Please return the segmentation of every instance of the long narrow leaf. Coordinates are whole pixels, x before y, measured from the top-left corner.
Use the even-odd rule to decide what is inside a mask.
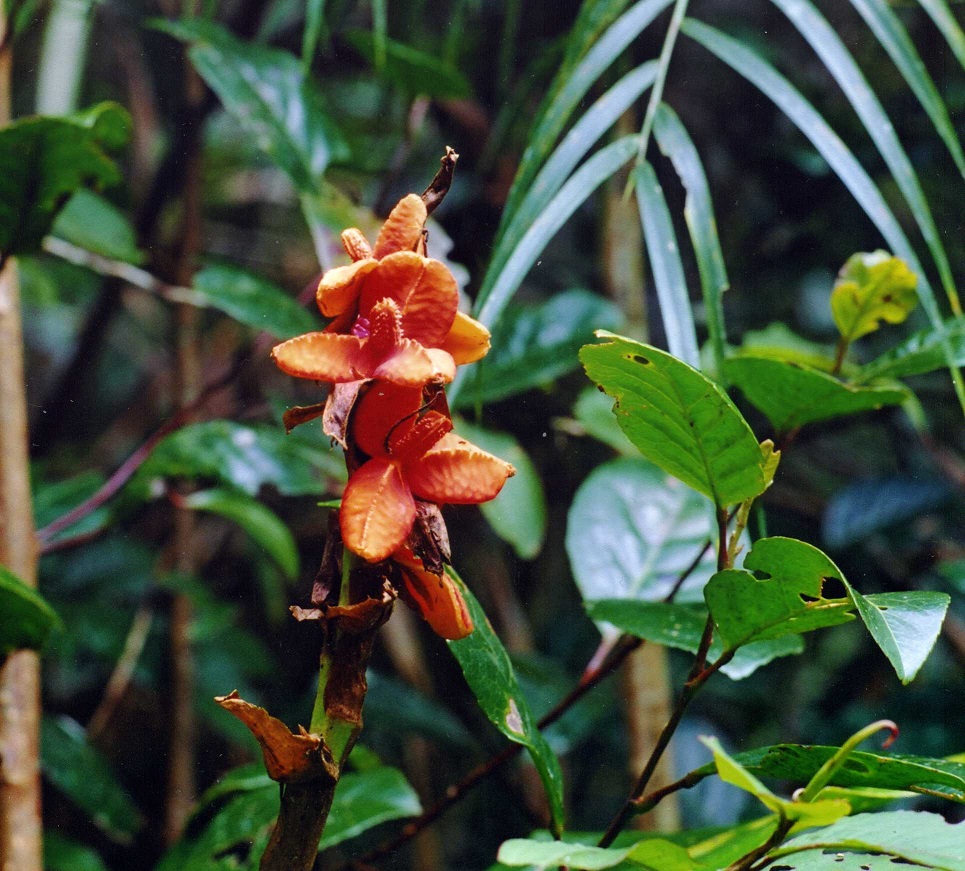
[[[852,153],[824,119],[792,84],[758,55],[736,40],[696,20],[688,19],[683,26],[683,32],[701,44],[766,94],[807,137],[852,194],[887,242],[894,254],[904,259],[918,276],[919,297],[930,320],[943,336],[943,347],[959,401],[965,411],[965,384],[958,369],[954,364],[954,354],[945,334],[945,326],[934,292],[915,253],[901,227],[871,179]]]
[[[857,64],[840,38],[826,20],[809,0],[773,0],[806,39],[835,79],[861,120],[883,158],[910,208],[931,252],[953,312],[959,315],[961,308],[949,262],[928,204],[910,160],[902,146],[887,115]]]
[[[911,38],[898,16],[884,0],[850,0],[851,4],[862,17],[893,61],[927,113],[937,131],[945,143],[961,174],[965,177],[965,159],[960,142],[949,117],[947,109]]]
[[[947,41],[949,46],[961,65],[965,68],[965,34],[955,18],[946,0],[919,0],[920,4],[931,18]]]
[[[671,354],[695,368],[700,368],[699,352],[686,280],[672,221],[661,187],[650,164],[643,160],[636,169],[636,192],[644,234],[668,346]]]
[[[509,194],[497,238],[498,243],[527,190],[577,107],[599,77],[646,27],[670,4],[671,0],[640,0],[621,16],[592,46],[572,70],[568,68],[565,77],[558,77],[551,90],[546,105],[534,127]],[[484,279],[482,290],[486,291],[496,278],[491,269]]]
[[[663,102],[656,111],[653,130],[660,151],[671,160],[687,193],[684,209],[684,214],[696,256],[706,314],[707,328],[718,375],[721,371],[726,340],[726,334],[721,295],[730,287],[717,231],[716,222],[707,179],[698,153],[686,129],[672,108]]]
[[[630,72],[609,89],[577,122],[545,163],[506,227],[489,263],[487,274],[496,275],[505,265],[513,249],[515,241],[539,215],[569,176],[573,169],[602,136],[614,125],[619,118],[653,83],[656,73],[656,62],[649,61]]]

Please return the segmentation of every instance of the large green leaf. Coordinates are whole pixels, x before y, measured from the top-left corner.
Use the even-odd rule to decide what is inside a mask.
[[[914,679],[936,642],[951,599],[947,594],[931,591],[895,592],[864,596],[848,588],[858,613],[875,641],[888,658],[902,683],[906,684]]]
[[[443,99],[463,99],[471,96],[471,86],[459,70],[439,58],[389,38],[384,39],[384,64],[378,64],[376,39],[371,32],[355,30],[344,34],[353,47],[379,71],[381,67],[381,75],[395,87],[413,96],[424,96]]]
[[[0,165],[6,169],[0,176],[0,252],[5,256],[32,252],[38,249],[44,236],[49,232],[57,215],[74,192],[81,188],[107,186],[121,181],[120,171],[105,152],[122,144],[131,123],[127,112],[115,104],[104,103],[81,115],[64,118],[30,117],[15,122],[0,130]]]
[[[141,827],[142,819],[131,798],[115,778],[102,754],[87,741],[83,728],[75,721],[67,717],[44,717],[41,729],[41,769],[45,777],[88,815],[93,823],[112,839],[121,843],[129,843]]]
[[[510,740],[526,747],[545,787],[555,829],[562,830],[564,813],[562,772],[557,758],[536,725],[528,704],[522,692],[507,653],[475,597],[454,571],[446,569],[466,601],[474,626],[473,633],[460,640],[447,642],[482,710],[497,729]]]
[[[759,495],[766,487],[761,448],[745,420],[720,387],[686,364],[655,348],[619,336],[605,335],[606,343],[583,347],[580,356],[590,378],[615,399],[614,411],[623,430],[642,453],[665,471],[712,499],[721,508]]]
[[[237,490],[226,488],[212,488],[191,493],[182,500],[184,506],[191,509],[213,513],[228,519],[242,527],[256,545],[265,551],[276,563],[289,579],[297,577],[299,570],[299,555],[293,535],[285,524],[276,514],[256,500]]]
[[[0,663],[10,651],[25,648],[40,650],[52,631],[62,625],[59,617],[50,605],[35,591],[4,567],[0,565]]]
[[[671,217],[660,185],[650,164],[643,160],[635,170],[635,187],[644,234],[668,348],[672,356],[698,369],[700,364],[693,314],[686,280]]]
[[[888,855],[849,851],[845,852],[839,849],[829,852],[815,849],[795,853],[775,864],[783,871],[841,871],[842,867],[847,868],[851,865],[861,871],[897,871],[903,871],[911,866],[902,864],[896,866],[895,861]],[[919,869],[935,869],[934,864],[922,865],[916,863],[913,867]]]
[[[707,608],[697,603],[677,604],[673,603],[605,599],[586,603],[590,617],[617,627],[620,631],[661,645],[694,653],[698,650],[706,622]],[[789,635],[778,638],[763,640],[742,646],[730,662],[720,669],[733,680],[743,679],[776,658],[801,653],[804,648],[800,636]],[[709,661],[715,661],[724,651],[719,636],[715,637],[708,654]]]
[[[776,537],[758,540],[745,558],[743,570],[728,569],[716,574],[705,587],[704,596],[726,649],[730,650],[751,642],[805,632],[854,620],[849,599],[825,599],[822,594],[824,579],[829,578],[845,581],[840,571],[829,558],[818,549],[804,542],[789,538]]]
[[[794,853],[803,849],[824,849],[836,852],[842,849],[853,849],[877,852],[903,859],[917,865],[948,871],[965,871],[965,823],[949,824],[938,814],[910,811],[895,811],[873,814],[860,814],[839,820],[827,827],[798,835],[769,855],[792,858]]]
[[[911,161],[901,145],[893,126],[858,65],[834,29],[809,0],[772,0],[791,20],[812,47],[845,94],[888,167],[912,214],[930,250],[953,310],[960,311],[957,292],[947,256],[928,204]]]
[[[237,268],[225,265],[207,266],[194,275],[193,289],[199,298],[199,302],[220,310],[241,323],[267,332],[279,339],[286,339],[319,329],[319,321],[281,289],[269,281]]]
[[[883,321],[894,324],[903,322],[917,303],[916,277],[900,259],[880,250],[870,253],[858,253],[851,256],[842,268],[835,282],[830,301],[833,317],[843,338],[852,341],[877,330]]]
[[[197,71],[222,101],[225,108],[252,137],[254,141],[289,177],[300,194],[320,193],[322,176],[331,161],[347,159],[347,149],[319,90],[305,75],[297,59],[287,52],[241,41],[217,24],[196,18],[156,22],[158,28],[189,44],[188,54]]]
[[[476,373],[466,390],[459,395],[458,406],[463,407],[497,401],[551,382],[579,366],[578,352],[581,346],[592,340],[594,329],[616,330],[623,326],[624,318],[619,308],[601,297],[586,290],[572,289],[555,295],[542,304],[508,307],[494,332],[491,351],[478,365]]]
[[[946,361],[943,341],[947,340],[952,348],[953,360],[957,366],[965,366],[965,316],[946,321],[943,332],[930,327],[916,333],[898,345],[861,368],[855,380],[860,383],[879,378],[900,378],[923,374],[942,368]]]
[[[48,829],[43,834],[43,858],[45,871],[107,871],[107,867],[103,862],[97,852],[88,847],[67,838],[56,831]]]
[[[716,553],[707,543],[716,535],[716,526],[709,506],[701,496],[646,460],[636,457],[611,461],[595,469],[578,490],[568,514],[566,546],[573,575],[585,600],[606,599],[662,599],[671,591],[679,576],[705,548],[704,556],[676,596],[677,601],[700,601],[700,590],[716,569]]]
[[[723,361],[726,336],[721,295],[730,287],[716,226],[716,222],[707,179],[698,153],[686,129],[672,108],[662,102],[654,114],[653,132],[661,152],[670,159],[687,193],[684,208],[684,215],[694,249],[701,281],[708,335],[718,372]]]
[[[286,436],[280,425],[246,425],[223,420],[188,425],[167,437],[157,446],[134,480],[145,486],[155,477],[185,477],[193,480],[208,479],[233,486],[254,497],[263,486],[270,485],[287,496],[322,495],[331,491],[345,478],[344,461],[331,448],[321,432],[309,426]]]
[[[709,868],[692,859],[685,848],[666,840],[658,839],[646,839],[632,846],[603,848],[566,842],[531,839],[513,839],[502,843],[498,855],[498,860],[503,866],[515,867],[527,866],[538,870],[564,867],[580,871],[599,871],[617,866],[646,869],[650,871],[701,871]]]
[[[484,450],[512,464],[517,473],[508,480],[496,498],[480,505],[482,512],[496,533],[511,545],[522,559],[533,559],[539,554],[545,538],[547,526],[547,509],[545,493],[539,474],[528,455],[516,439],[508,433],[490,430],[460,421],[458,427],[459,433]]]
[[[899,405],[909,397],[908,391],[901,387],[869,387],[851,386],[826,373],[795,363],[747,354],[726,359],[723,370],[728,381],[740,389],[750,403],[765,415],[778,433],[786,433],[806,424],[877,409],[887,405]]]
[[[59,214],[51,229],[52,234],[82,248],[109,258],[133,264],[139,264],[145,259],[143,253],[138,249],[135,229],[125,215],[108,201],[86,189],[82,188],[76,191]]]
[[[929,116],[936,130],[943,139],[961,174],[965,175],[965,155],[941,97],[907,30],[886,0],[849,0],[860,14],[900,71],[903,77]]]

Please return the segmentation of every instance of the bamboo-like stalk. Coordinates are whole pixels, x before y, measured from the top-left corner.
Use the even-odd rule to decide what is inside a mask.
[[[42,828],[40,806],[39,747],[40,693],[39,659],[35,652],[21,651],[11,654],[0,669],[0,845],[0,870],[5,871],[42,871]],[[8,257],[0,273],[0,562],[31,586],[36,584],[37,550],[32,520],[22,334],[16,262]],[[0,2],[0,128],[9,122],[12,51],[6,39],[6,0]]]

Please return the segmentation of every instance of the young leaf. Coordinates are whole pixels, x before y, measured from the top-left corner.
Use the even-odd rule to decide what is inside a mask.
[[[344,34],[349,43],[370,63],[378,70],[383,78],[397,88],[413,96],[424,96],[440,99],[464,99],[471,95],[471,85],[457,69],[436,57],[394,40],[386,38],[384,42],[384,66],[377,63],[379,46],[371,32],[355,30]]]
[[[496,533],[511,545],[522,560],[534,559],[542,549],[547,527],[547,510],[546,499],[541,479],[530,458],[515,438],[508,433],[489,430],[460,421],[457,428],[468,440],[482,449],[512,464],[517,473],[508,480],[496,498],[480,505],[480,509]]]
[[[88,186],[100,187],[117,183],[121,178],[119,170],[106,152],[119,146],[122,133],[130,130],[130,118],[126,111],[116,104],[104,103],[82,115],[64,118],[32,117],[19,120],[0,130],[0,165],[6,168],[0,176],[0,254],[6,256],[27,253],[37,250],[61,209],[76,190]]]
[[[554,826],[558,830],[562,831],[564,814],[562,773],[556,756],[536,726],[526,700],[523,695],[507,652],[493,630],[481,606],[466,585],[450,567],[447,572],[460,591],[468,607],[475,629],[469,636],[460,640],[447,642],[482,710],[497,729],[510,740],[527,747],[546,791]]]
[[[635,187],[646,244],[669,351],[676,358],[695,368],[700,368],[700,362],[693,316],[686,279],[672,222],[662,189],[650,164],[643,160],[636,169]]]
[[[540,304],[507,308],[494,332],[491,352],[477,364],[477,371],[469,386],[459,397],[458,408],[498,401],[554,381],[579,366],[578,353],[581,346],[592,340],[594,329],[616,330],[623,326],[624,318],[620,309],[600,296],[582,289],[571,289],[555,295]]]
[[[725,360],[723,371],[728,382],[739,388],[749,402],[765,415],[778,433],[786,433],[806,424],[881,408],[887,405],[899,405],[909,397],[908,391],[899,385],[894,387],[856,387],[843,383],[833,376],[795,363],[744,354]]]
[[[154,22],[157,28],[189,44],[188,54],[197,71],[221,100],[225,108],[252,137],[257,145],[288,175],[296,189],[303,194],[320,194],[323,174],[331,161],[348,159],[348,149],[318,89],[305,77],[297,59],[287,52],[241,41],[216,23],[195,18]]]
[[[668,647],[697,653],[706,621],[707,609],[696,603],[679,604],[618,599],[604,599],[585,603],[588,613],[594,620],[603,621],[631,635]],[[721,671],[733,680],[743,679],[775,658],[803,653],[803,643],[798,635],[789,635],[756,642],[741,647],[730,662],[722,667]],[[708,654],[709,661],[715,661],[724,651],[719,639],[715,637]]]
[[[796,539],[775,537],[758,540],[745,558],[743,570],[727,569],[711,578],[704,590],[704,596],[726,649],[730,650],[751,642],[805,632],[854,620],[849,599],[825,599],[822,594],[824,579],[831,578],[844,582],[843,575],[830,559],[817,548]],[[766,575],[760,580],[754,573]]]
[[[874,814],[861,814],[838,820],[826,828],[801,834],[784,844],[782,848],[771,853],[773,857],[793,856],[797,851],[810,849],[837,850],[866,850],[905,860],[914,864],[946,871],[965,871],[965,852],[961,849],[965,841],[965,823],[949,824],[938,814],[910,811],[894,811]]]
[[[653,347],[610,334],[600,334],[607,342],[582,348],[580,355],[589,377],[616,400],[614,408],[622,429],[641,452],[665,471],[712,499],[718,507],[725,507],[759,495],[765,487],[761,448],[746,421],[720,387],[686,364]]]
[[[718,373],[723,362],[726,336],[722,303],[722,295],[730,286],[719,241],[708,182],[698,153],[686,129],[673,109],[662,102],[655,112],[653,132],[661,153],[670,159],[687,193],[684,208],[684,215],[696,256],[701,283],[709,339]]]
[[[281,289],[266,280],[240,269],[225,265],[217,265],[204,268],[194,275],[193,288],[202,303],[222,311],[241,323],[268,332],[277,339],[287,339],[320,328],[317,319]]]
[[[62,625],[61,620],[51,606],[33,589],[29,587],[5,567],[0,566],[0,663],[10,651],[26,648],[37,650],[41,649],[52,631]]]
[[[138,248],[134,227],[124,214],[108,201],[86,189],[82,188],[75,192],[58,216],[51,229],[52,234],[87,250],[112,259],[134,264],[140,264],[146,256]]]
[[[595,469],[578,490],[570,509],[567,521],[566,547],[574,577],[585,600],[616,598],[658,600],[667,595],[679,576],[702,550],[706,548],[698,566],[678,594],[677,601],[699,601],[700,590],[715,570],[716,558],[713,548],[706,546],[716,532],[716,526],[706,501],[691,489],[641,457],[613,460]]]
[[[900,259],[880,250],[872,253],[858,253],[849,258],[838,275],[830,300],[833,316],[843,338],[850,342],[879,329],[882,321],[894,324],[903,322],[917,303],[916,277]]]
[[[954,363],[958,366],[965,366],[965,316],[945,321],[943,332],[931,327],[915,333],[903,342],[859,369],[855,382],[862,383],[879,378],[902,378],[927,373],[942,368],[945,364],[944,340],[951,345]]]
[[[87,741],[84,731],[77,722],[67,717],[44,717],[41,726],[41,769],[45,777],[89,816],[92,822],[113,840],[119,843],[129,843],[142,826],[142,819],[131,798],[117,781],[102,754]]]
[[[297,546],[289,529],[275,513],[250,497],[238,491],[226,488],[214,488],[193,492],[183,499],[184,506],[191,509],[215,513],[240,525],[257,545],[270,555],[290,580],[298,576],[299,560]]]
[[[864,596],[849,587],[849,592],[860,616],[875,641],[888,658],[902,683],[907,684],[915,677],[935,644],[950,602],[950,597],[944,593],[929,591],[887,593]]]

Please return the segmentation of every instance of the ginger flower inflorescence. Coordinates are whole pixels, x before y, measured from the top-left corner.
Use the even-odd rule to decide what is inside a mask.
[[[489,350],[489,330],[458,310],[459,295],[456,281],[444,263],[426,256],[426,195],[409,194],[396,204],[372,247],[357,228],[342,232],[342,242],[353,263],[328,270],[320,280],[316,298],[321,314],[332,319],[326,328],[278,344],[271,353],[278,367],[292,376],[334,384],[322,421],[326,432],[345,446],[349,474],[339,511],[339,525],[343,546],[369,564],[383,565],[401,597],[421,614],[438,634],[453,640],[472,632],[472,619],[458,589],[445,574],[443,563],[448,561],[448,538],[438,505],[480,503],[493,499],[515,471],[511,465],[456,436],[442,387],[453,380],[457,366],[480,360]]]

